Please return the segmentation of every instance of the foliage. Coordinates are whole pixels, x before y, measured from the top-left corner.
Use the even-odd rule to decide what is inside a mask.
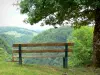
[[[21,0],[19,5],[21,9],[20,10],[22,14],[27,14],[28,16],[28,18],[26,20],[27,23],[33,24],[38,22],[42,20],[42,19],[45,20],[45,23],[55,26],[57,24],[61,25],[62,24],[64,20],[66,20],[70,21],[72,19],[74,23],[73,25],[77,26],[77,27],[90,24],[90,23],[94,21],[95,17],[95,11],[96,7],[99,7],[100,5],[100,1],[96,0],[98,1],[92,0],[93,1],[89,0]]]
[[[3,61],[4,63],[5,59],[7,59],[7,55],[8,55],[6,51],[2,48],[0,48],[0,61]]]
[[[5,50],[9,53],[11,53],[11,47],[6,43],[7,42],[3,40],[5,39],[0,38],[0,48],[6,49]]]
[[[75,45],[73,49],[73,53],[71,58],[70,59],[69,63],[74,66],[84,65],[89,64],[91,64],[92,58],[92,52],[93,52],[92,48],[93,44],[92,46],[93,32],[93,27],[82,27],[82,28],[74,30],[73,34],[72,32],[73,38],[70,39],[69,37],[69,39],[75,43]]]

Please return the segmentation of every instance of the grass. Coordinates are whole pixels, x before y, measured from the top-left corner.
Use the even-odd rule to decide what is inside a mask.
[[[9,62],[5,63],[7,62],[0,62],[0,75],[61,75],[62,73],[62,71],[59,71],[61,70],[53,67],[47,66],[33,65],[23,65],[21,66],[15,63]]]
[[[8,62],[0,62],[0,75],[63,75],[63,73],[67,73],[69,75],[100,75],[100,69],[86,68],[72,68],[66,69],[55,67],[50,66],[36,65],[23,65],[21,66],[16,63]]]

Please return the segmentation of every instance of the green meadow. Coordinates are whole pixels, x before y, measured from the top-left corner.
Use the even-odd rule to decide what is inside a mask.
[[[82,68],[84,67],[78,68],[71,68],[65,69],[57,67],[50,66],[40,65],[23,65],[21,66],[16,63],[10,62],[0,62],[0,75],[64,75],[64,73],[67,73],[67,75],[100,75],[100,69],[94,69],[90,67],[86,67]]]

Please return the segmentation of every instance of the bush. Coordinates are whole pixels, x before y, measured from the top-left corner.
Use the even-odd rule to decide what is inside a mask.
[[[72,32],[73,38],[74,39],[70,39],[68,40],[73,40],[74,44],[75,43],[72,56],[68,59],[71,59],[69,60],[69,64],[72,66],[76,66],[90,64],[91,62],[92,57],[91,59],[92,55],[92,46],[93,32],[93,28],[91,27],[84,26],[86,27],[82,27],[79,29],[74,30],[73,34]]]
[[[4,48],[0,48],[0,61],[4,61],[6,59],[7,53],[5,50],[2,49]]]

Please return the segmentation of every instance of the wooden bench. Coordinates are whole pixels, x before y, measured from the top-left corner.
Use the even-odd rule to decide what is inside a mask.
[[[68,52],[72,52],[72,49],[67,48],[70,46],[73,46],[75,44],[71,43],[33,43],[31,44],[13,44],[13,48],[17,48],[17,50],[12,50],[12,61],[15,62],[15,58],[19,58],[19,61],[18,61],[21,66],[22,64],[22,58],[51,58],[58,57],[62,57],[62,56],[47,56],[49,57],[45,56],[37,56],[39,57],[35,56],[22,56],[22,53],[48,53],[46,52],[51,53],[62,52],[66,53],[65,54],[63,57],[63,67],[66,68],[67,68],[68,64]],[[26,47],[42,47],[40,46],[45,46],[45,47],[49,46],[53,46],[56,47],[57,46],[62,47],[63,45],[64,49],[55,49],[41,50],[24,50],[21,48]],[[15,53],[18,53],[18,56],[15,56]]]

